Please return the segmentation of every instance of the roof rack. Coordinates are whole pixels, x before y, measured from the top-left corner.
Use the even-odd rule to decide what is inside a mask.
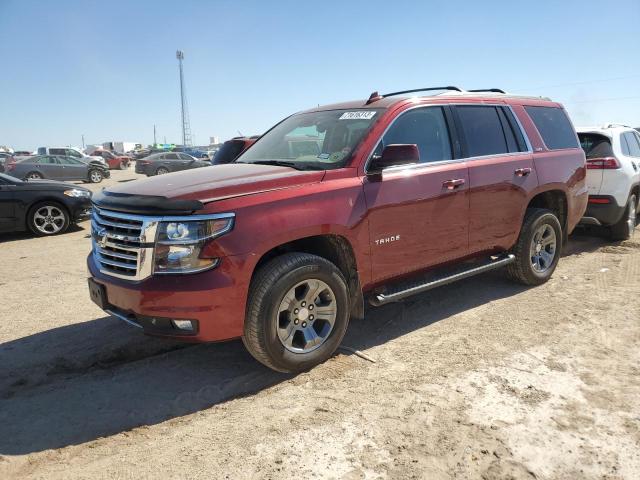
[[[609,124],[605,124],[602,128],[606,128],[604,129],[611,128],[620,127],[629,128],[633,128],[628,125],[617,123],[607,123]]]
[[[379,100],[386,97],[418,92],[426,91],[443,90],[451,90],[461,92],[465,92],[458,87],[452,86],[445,86],[443,87],[431,87],[415,89],[408,90],[395,92],[390,93],[381,95],[376,91],[372,93],[366,103],[369,104]]]

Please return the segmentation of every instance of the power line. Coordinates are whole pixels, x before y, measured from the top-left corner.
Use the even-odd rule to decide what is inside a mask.
[[[640,99],[640,96],[629,96],[627,97],[617,97],[597,99],[572,101],[563,102],[564,104],[587,103],[593,103],[611,101],[627,100],[636,99]]]
[[[637,78],[640,78],[640,75],[632,75],[628,76],[613,77],[606,79],[591,80],[576,82],[567,83],[551,85],[532,87],[527,87],[519,90],[525,91],[528,90],[535,90],[553,88],[580,85],[606,82],[622,80]]]

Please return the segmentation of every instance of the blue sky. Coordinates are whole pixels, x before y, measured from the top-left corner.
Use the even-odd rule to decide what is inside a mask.
[[[260,133],[290,113],[320,104],[367,97],[373,90],[385,91],[450,84],[466,88],[499,87],[513,92],[546,95],[564,103],[576,125],[620,122],[640,126],[640,1],[510,1],[459,2],[403,1],[201,1],[64,1],[0,0],[0,57],[4,66],[0,75],[0,143],[27,150],[46,145],[80,145],[82,133],[87,143],[125,141],[152,142],[155,123],[159,141],[180,142],[179,92],[176,48],[185,51],[185,72],[192,130],[197,144],[206,144],[214,134],[224,139],[235,135]]]

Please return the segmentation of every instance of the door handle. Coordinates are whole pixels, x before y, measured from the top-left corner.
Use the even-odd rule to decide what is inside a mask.
[[[532,170],[531,168],[527,167],[525,168],[520,168],[515,170],[515,175],[519,177],[524,177],[530,174]]]
[[[463,179],[454,179],[452,180],[448,180],[444,182],[443,183],[443,187],[444,187],[448,190],[453,190],[465,184],[465,180]]]

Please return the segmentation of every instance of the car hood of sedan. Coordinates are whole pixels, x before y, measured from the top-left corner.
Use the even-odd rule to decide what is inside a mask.
[[[18,184],[20,188],[30,190],[66,190],[71,189],[84,190],[89,191],[89,190],[81,186],[70,183],[63,182],[54,180],[40,179],[30,179],[19,184]]]
[[[324,175],[325,171],[300,171],[288,167],[248,164],[227,164],[194,169],[142,179],[107,188],[94,197],[94,201],[105,206],[115,200],[124,207],[129,196],[133,201],[151,205],[151,198],[156,198],[160,204],[168,200],[179,201],[184,209],[191,205],[197,210],[196,203],[203,204],[226,199],[320,182]]]

